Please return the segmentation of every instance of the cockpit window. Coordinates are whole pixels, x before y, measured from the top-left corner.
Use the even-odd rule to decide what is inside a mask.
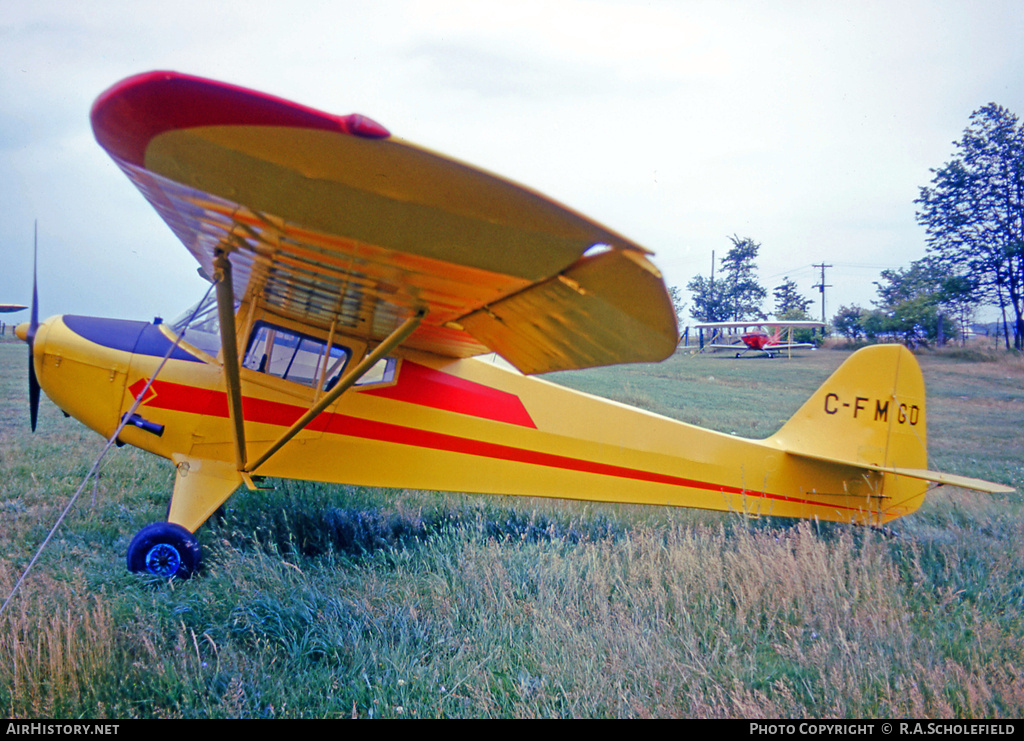
[[[339,377],[350,355],[347,349],[333,344],[328,352],[324,341],[260,322],[256,327],[250,340],[249,347],[242,364],[246,368],[312,387],[316,387],[323,375],[326,388]]]
[[[259,322],[254,329],[242,365],[246,368],[312,387],[318,387],[322,378],[324,391],[330,390],[341,378],[351,355],[350,349],[333,344],[329,349],[325,341],[276,326]],[[395,358],[384,358],[373,366],[357,383],[363,385],[393,380],[396,364]]]
[[[394,380],[395,370],[397,363],[396,358],[390,357],[384,357],[372,366],[363,377],[358,381],[356,385],[369,385],[369,384],[390,382]]]

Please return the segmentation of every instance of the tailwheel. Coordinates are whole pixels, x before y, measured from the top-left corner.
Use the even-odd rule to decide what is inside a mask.
[[[177,524],[166,522],[155,522],[141,529],[132,540],[127,553],[127,566],[129,571],[147,573],[164,578],[187,579],[198,570],[201,560],[201,548],[195,536],[185,528]]]

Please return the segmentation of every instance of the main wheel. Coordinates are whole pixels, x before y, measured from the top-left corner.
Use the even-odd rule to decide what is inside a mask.
[[[194,535],[182,526],[167,522],[157,522],[146,526],[137,533],[129,546],[127,554],[127,566],[130,572],[143,572],[166,578],[188,579],[198,568],[201,560],[201,549]]]

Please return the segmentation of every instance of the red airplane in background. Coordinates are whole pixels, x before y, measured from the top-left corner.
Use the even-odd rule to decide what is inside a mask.
[[[814,343],[798,342],[793,341],[793,332],[797,329],[815,329],[824,327],[824,323],[812,321],[751,322],[717,322],[694,325],[694,328],[700,331],[702,339],[701,348],[709,348],[713,350],[735,351],[737,359],[748,352],[759,352],[771,358],[780,353],[798,349],[815,348]],[[745,329],[740,335],[731,334],[727,335],[726,330]],[[710,330],[710,337],[707,342],[703,342],[703,330]]]

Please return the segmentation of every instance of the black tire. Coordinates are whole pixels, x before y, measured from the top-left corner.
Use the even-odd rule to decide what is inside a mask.
[[[132,540],[127,552],[127,567],[130,572],[146,573],[165,578],[187,579],[198,570],[202,555],[200,546],[194,535],[182,526],[167,522],[157,522],[142,528]]]

